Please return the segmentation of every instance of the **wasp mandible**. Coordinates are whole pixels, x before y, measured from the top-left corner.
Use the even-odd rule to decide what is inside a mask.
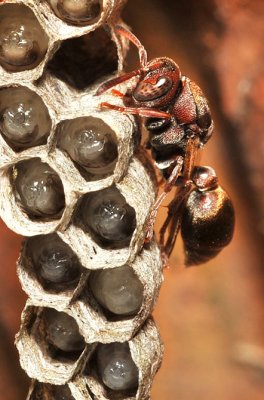
[[[182,76],[178,65],[172,60],[166,57],[155,58],[151,61],[147,61],[147,52],[137,37],[124,27],[119,25],[114,28],[116,33],[128,39],[138,48],[140,64],[140,68],[107,81],[99,87],[96,94],[99,95],[111,88],[114,95],[122,97],[125,106],[114,105],[107,102],[101,102],[101,108],[106,108],[129,114],[137,115],[144,118],[144,124],[149,134],[147,146],[150,150],[156,165],[166,181],[163,191],[154,204],[146,229],[146,243],[151,240],[153,233],[153,226],[159,207],[164,199],[173,187],[177,187],[175,197],[168,206],[168,215],[161,229],[159,242],[165,258],[169,257],[172,251],[179,231],[181,230],[185,251],[185,265],[200,264],[212,258],[232,240],[234,226],[234,208],[228,195],[219,185],[215,172],[211,167],[195,167],[196,153],[210,139],[213,129],[213,123],[208,103],[200,88],[192,81],[188,77]],[[112,88],[134,77],[133,86],[124,94]]]

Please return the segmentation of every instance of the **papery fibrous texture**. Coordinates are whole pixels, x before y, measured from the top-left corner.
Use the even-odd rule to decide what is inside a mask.
[[[22,315],[21,328],[16,339],[22,367],[33,380],[27,400],[40,400],[63,399],[76,400],[113,399],[113,391],[119,399],[148,399],[153,378],[160,365],[163,349],[157,329],[150,315],[156,302],[162,280],[162,265],[159,248],[154,239],[148,245],[144,244],[146,226],[156,195],[152,168],[144,158],[142,150],[139,146],[140,134],[137,121],[133,117],[108,110],[101,110],[100,103],[113,98],[109,93],[99,96],[94,95],[100,83],[122,69],[128,46],[126,40],[115,34],[114,25],[122,23],[119,15],[126,0],[44,0],[37,2],[30,0],[8,0],[0,3],[0,216],[11,229],[25,237],[17,266],[20,281],[29,298]],[[115,102],[122,104],[120,98],[114,97]]]

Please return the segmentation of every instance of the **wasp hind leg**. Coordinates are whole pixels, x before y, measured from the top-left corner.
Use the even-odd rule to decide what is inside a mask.
[[[164,187],[163,191],[159,196],[155,202],[152,208],[152,210],[146,224],[146,230],[145,243],[149,243],[151,240],[153,236],[153,229],[159,207],[160,207],[163,201],[174,186],[177,179],[182,169],[183,165],[183,157],[179,156],[176,160],[176,164],[169,178]]]
[[[186,146],[186,150],[184,160],[182,179],[182,182],[176,193],[175,198],[171,202],[168,207],[168,214],[166,219],[160,230],[159,241],[163,260],[168,260],[168,259],[172,252],[180,229],[181,219],[181,214],[182,208],[186,198],[190,192],[193,184],[191,178],[194,165],[199,145],[199,139],[196,137],[189,139]],[[165,238],[167,233],[168,231],[168,236],[166,240]]]

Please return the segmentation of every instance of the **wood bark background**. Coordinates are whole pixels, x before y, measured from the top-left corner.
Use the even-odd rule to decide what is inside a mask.
[[[206,94],[210,102],[216,126],[214,135],[203,152],[202,162],[215,168],[222,184],[233,198],[237,218],[235,236],[232,244],[215,259],[200,268],[183,269],[181,243],[177,244],[171,259],[171,267],[165,271],[165,280],[155,312],[155,316],[165,343],[165,356],[163,365],[155,381],[152,399],[206,400],[217,399],[233,400],[264,399],[264,248],[263,244],[264,226],[264,136],[262,131],[264,123],[264,82],[263,31],[264,3],[260,0],[202,0],[198,2],[194,0],[129,0],[125,13],[125,18],[148,50],[149,59],[164,55],[177,60],[183,73],[198,83]],[[25,399],[28,381],[20,369],[17,354],[13,344],[14,335],[19,326],[20,314],[26,299],[16,277],[15,264],[19,251],[21,239],[0,223],[0,257],[2,266],[0,270],[0,397],[6,400]],[[132,50],[128,69],[137,65],[136,51]],[[163,207],[157,222],[157,227],[161,224],[166,212]]]

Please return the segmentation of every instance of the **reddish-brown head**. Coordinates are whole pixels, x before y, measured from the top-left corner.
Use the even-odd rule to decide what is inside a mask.
[[[172,60],[163,56],[162,58],[157,58],[147,63],[146,67],[143,69],[137,85],[133,91],[132,95],[134,102],[137,106],[161,108],[168,105],[175,95],[180,83],[181,74],[178,65]]]
[[[134,44],[138,48],[140,64],[140,68],[131,72],[122,75],[103,83],[97,90],[96,94],[99,95],[117,85],[134,77],[138,77],[138,81],[136,86],[132,93],[132,97],[135,105],[144,107],[155,108],[165,107],[173,98],[179,86],[181,75],[178,65],[171,59],[164,57],[157,58],[149,62],[147,60],[147,53],[144,47],[136,36],[123,26],[118,25],[114,28],[116,33],[124,37]]]

